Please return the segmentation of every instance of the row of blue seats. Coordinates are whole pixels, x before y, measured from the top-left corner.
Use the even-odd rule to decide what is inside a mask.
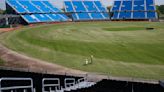
[[[64,14],[27,14],[25,15],[21,15],[24,20],[29,23],[45,22],[58,22],[67,21],[68,20],[67,17],[66,18]]]
[[[156,12],[114,12],[113,15],[112,19],[152,19],[156,18]]]
[[[111,10],[112,13],[113,11],[113,15],[112,19],[155,19],[157,18],[157,14],[155,10],[156,10],[154,3],[154,0],[122,0],[120,1],[115,1],[113,6]]]
[[[14,9],[16,9],[14,10],[18,13],[46,13],[59,12],[63,12],[61,10],[55,7],[47,1],[43,1],[39,0],[38,1],[34,0],[7,0],[7,3]]]
[[[155,10],[155,6],[153,0],[133,0],[135,1],[129,0],[125,0],[127,1],[123,0],[121,1],[115,1],[114,3],[114,7],[113,5],[112,11],[127,10],[131,11],[129,10],[133,11],[131,10],[137,10],[135,11],[140,10],[145,10],[146,11],[151,10]]]
[[[35,0],[7,0],[6,3],[10,6],[19,14],[20,14],[23,19],[28,23],[46,22],[51,22],[64,21],[68,21],[69,19],[65,14],[61,14],[57,12],[62,12],[62,10],[60,10],[52,5],[52,4],[49,3],[49,1]]]
[[[73,19],[76,20],[92,20],[97,19],[95,20],[100,19],[109,19],[109,15],[108,15],[107,11],[100,2],[101,1],[65,1],[64,4],[65,4],[65,8],[66,12],[74,12],[72,15]]]

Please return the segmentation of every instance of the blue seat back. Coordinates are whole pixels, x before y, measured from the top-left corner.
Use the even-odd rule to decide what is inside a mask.
[[[114,1],[114,4],[111,9],[111,13],[112,11],[113,13],[112,19],[156,19],[157,17],[156,9],[155,7],[154,0],[118,0],[120,1],[116,0],[118,1]]]
[[[64,21],[68,21],[69,19],[65,14],[61,14],[63,13],[63,11],[59,9],[52,5],[49,1],[35,0],[6,0],[6,2],[15,12],[16,10],[16,13],[20,14],[23,19],[28,23],[32,23],[45,22],[49,22]]]
[[[102,5],[100,1],[95,1],[83,0],[85,1],[81,0],[83,1],[71,0],[69,1],[64,1],[65,7],[65,11],[70,12],[72,12],[72,18],[75,20],[92,20],[105,19],[109,19],[109,14],[107,12],[106,8]]]

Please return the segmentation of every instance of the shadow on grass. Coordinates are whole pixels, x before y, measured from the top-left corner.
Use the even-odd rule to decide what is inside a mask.
[[[103,30],[108,31],[133,31],[146,30],[146,28],[144,27],[120,27],[116,28],[103,28]]]

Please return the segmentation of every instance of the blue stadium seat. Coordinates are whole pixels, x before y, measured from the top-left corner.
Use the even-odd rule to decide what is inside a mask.
[[[14,9],[17,13],[21,15],[21,16],[27,23],[31,23],[46,22],[64,21],[68,21],[69,19],[65,14],[61,14],[63,11],[55,7],[47,1],[43,0],[45,1],[39,0],[7,0],[6,3]]]
[[[146,6],[147,10],[154,11],[155,11],[155,6],[153,0],[146,0]]]
[[[7,3],[8,4],[18,13],[28,13],[28,11],[26,11],[26,9],[21,6],[18,1],[14,0],[8,0]]]
[[[58,21],[58,22],[62,21],[66,21],[66,19],[65,19],[60,15],[62,14],[48,14],[54,21]]]
[[[54,11],[52,10],[48,7],[45,5],[43,5],[45,4],[40,1],[31,1],[34,5],[35,3],[35,6],[42,10],[44,13],[50,13]]]
[[[61,15],[63,14],[29,14],[31,15],[27,14],[25,15],[21,15],[28,23],[32,23],[43,22],[50,22],[55,21],[56,22],[67,21],[67,19],[66,18]]]
[[[48,22],[53,21],[45,14],[33,14],[34,16],[42,22]]]
[[[131,19],[131,15],[132,7],[132,1],[123,1],[122,4],[121,11],[123,12],[120,12],[119,18],[122,19]]]
[[[145,12],[141,12],[140,11],[136,12],[133,12],[133,19],[145,19],[146,17],[145,16]]]
[[[26,1],[21,0],[17,1],[24,7],[22,8],[26,8],[30,13],[42,13],[42,10],[41,12],[38,8],[31,4],[31,2],[26,0]]]
[[[124,11],[122,12],[120,12],[119,18],[122,19],[131,19],[131,14],[133,13]]]
[[[83,2],[86,7],[88,11],[93,12],[97,12],[98,11],[96,7],[94,5],[92,1],[87,1]]]
[[[95,19],[104,19],[102,15],[100,14],[102,13],[91,13],[92,18]]]
[[[80,20],[78,14],[77,13],[73,13],[72,15],[72,19],[75,20]],[[87,18],[87,20],[88,20],[88,19]]]
[[[146,0],[146,7],[148,12],[147,13],[147,18],[149,19],[153,19],[157,18],[157,14],[156,10],[155,6],[156,7],[153,0]]]
[[[122,0],[118,1],[115,1],[113,7],[111,8],[111,12],[113,12],[113,16],[112,19],[156,19],[157,14],[155,10],[156,10],[154,3],[154,0]]]
[[[65,8],[66,12],[74,12],[74,9],[71,2],[70,1],[66,1],[64,2],[65,4]]]
[[[52,11],[56,13],[61,12],[59,13],[63,12],[63,11],[55,7],[47,1],[42,1],[42,4],[43,2],[46,6],[47,7],[48,7],[52,10],[54,10]],[[58,14],[64,19],[59,19],[63,21],[68,21],[70,19],[64,14]]]
[[[55,7],[51,4],[50,5],[49,1],[42,1],[46,6],[50,7],[53,11],[54,12],[61,12],[63,11]]]
[[[120,6],[121,6],[121,1],[114,1],[114,4],[112,8],[111,7],[111,12],[113,12],[112,20],[113,19],[118,19]]]
[[[66,1],[64,3],[65,4],[65,10],[66,12],[76,12],[76,9],[74,9],[75,8],[72,2],[69,1]],[[79,15],[77,13],[73,13],[72,16],[74,20],[79,20]],[[88,18],[85,18],[88,19]],[[81,14],[80,14],[81,15]],[[87,17],[88,17],[88,16]]]
[[[47,15],[54,19],[54,21],[60,21],[61,19],[61,17],[57,14],[49,14]]]
[[[34,15],[21,15],[24,20],[25,18],[25,22],[26,21],[29,23],[33,23],[40,22],[39,18],[38,20]]]
[[[119,12],[113,12],[113,16],[112,19],[118,19],[118,16]]]
[[[132,1],[123,1],[121,9],[121,11],[125,11],[123,10],[128,11],[132,11]]]
[[[147,12],[147,18],[150,19],[155,19],[156,17],[156,12]]]
[[[150,11],[155,11],[155,6],[153,6],[147,5],[147,10]]]
[[[105,18],[105,19],[109,19],[109,14],[107,13],[103,13],[103,14]]]
[[[108,11],[102,6],[103,5],[99,2],[101,1],[87,1],[89,0],[85,1],[80,1],[72,0],[74,1],[69,0],[71,1],[66,1],[64,2],[66,11],[69,12],[73,12],[72,16],[74,20],[94,20],[105,19],[109,19],[109,17],[108,13],[104,13]]]
[[[99,10],[94,6],[93,1],[85,1],[84,3],[88,10],[89,11],[94,13],[90,13],[93,19],[103,19],[103,17],[101,13],[99,13]],[[97,13],[96,14],[96,12],[97,12]]]
[[[154,5],[154,1],[152,0],[146,0],[146,4],[149,5]]]
[[[101,16],[105,16],[102,18],[109,19],[109,14],[107,13],[107,9],[102,5],[100,1],[94,1],[95,4],[98,8],[100,12],[105,12],[100,14],[104,14]]]
[[[102,3],[101,5],[100,1],[93,1],[94,4],[95,2],[95,4],[98,8],[100,11],[101,12],[107,12],[107,11],[103,5],[102,7]]]
[[[74,6],[75,11],[78,12],[87,12],[81,1],[72,1],[72,2]]]
[[[121,1],[114,1],[114,4],[112,8],[112,11],[119,11],[119,9],[121,5]]]
[[[76,12],[81,12],[76,14],[78,15],[78,16],[80,20],[87,20],[91,19],[88,13],[85,12],[87,12],[85,8],[82,3],[82,1],[72,1],[75,11]]]
[[[144,11],[145,10],[144,5],[144,0],[136,0],[134,1],[134,5],[133,8],[134,6],[134,11],[137,11],[135,10],[140,11]]]
[[[77,13],[78,16],[80,20],[90,20],[91,19],[88,14],[89,13]]]
[[[68,1],[65,1],[64,3],[65,7],[65,11],[68,12],[75,12],[74,9],[72,2]],[[78,20],[77,15],[78,17],[77,13],[73,13],[72,16],[74,20]]]

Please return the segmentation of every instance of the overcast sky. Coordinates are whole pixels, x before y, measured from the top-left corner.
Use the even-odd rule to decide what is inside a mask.
[[[63,6],[63,1],[65,0],[48,0],[53,3],[56,7],[63,8],[64,4]],[[103,5],[107,6],[112,5],[114,0],[99,0],[101,1]],[[0,0],[0,7],[1,9],[5,9],[5,0]],[[159,5],[164,4],[164,0],[155,0],[157,5]]]

